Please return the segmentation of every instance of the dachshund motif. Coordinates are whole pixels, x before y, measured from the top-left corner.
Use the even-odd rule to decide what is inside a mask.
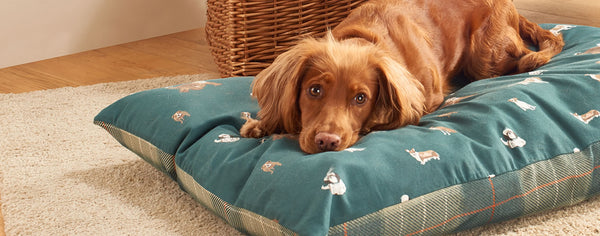
[[[514,84],[509,85],[510,88],[510,86],[519,85],[528,85],[533,83],[538,84],[547,83],[549,82],[544,81],[539,77],[529,77],[520,82],[518,82]]]
[[[432,150],[422,151],[424,152],[418,152],[413,148],[410,150],[404,150],[407,152],[414,158],[418,161],[423,165],[429,161],[433,159],[438,160],[440,160],[440,155],[436,152]]]
[[[455,111],[451,112],[449,112],[442,114],[436,116],[440,118],[443,117],[449,117],[453,115],[459,113]]]
[[[454,105],[459,103],[465,99],[469,98],[473,96],[475,96],[475,94],[471,95],[469,95],[461,97],[454,97],[448,98],[440,108],[443,108],[449,106]]]
[[[591,110],[586,113],[581,115],[580,115],[576,113],[572,113],[572,115],[578,119],[586,124],[589,124],[590,121],[600,116],[600,111],[596,110]]]
[[[181,92],[179,93],[186,93],[190,91],[191,90],[201,90],[205,88],[207,84],[208,85],[218,86],[222,84],[220,83],[213,82],[207,81],[197,81],[190,83],[181,85],[170,87],[167,88],[170,89],[177,89]]]
[[[578,55],[593,54],[600,54],[600,43],[595,47],[593,47],[582,53],[577,53],[574,55]]]
[[[535,110],[536,108],[536,106],[531,105],[525,102],[518,100],[518,98],[512,98],[507,101],[512,102],[514,103],[520,108],[524,111],[531,110]]]
[[[363,135],[371,131],[393,129],[408,125],[417,125],[422,116],[437,109],[451,89],[451,79],[460,73],[466,75],[473,81],[502,75],[531,71],[546,63],[562,50],[564,43],[561,35],[557,36],[520,16],[510,0],[483,1],[479,0],[371,0],[358,7],[343,21],[322,39],[308,38],[302,40],[288,51],[278,56],[270,66],[258,74],[253,84],[252,94],[256,97],[261,109],[258,113],[259,120],[249,119],[240,131],[243,137],[258,138],[276,133],[297,134],[301,149],[308,153],[343,150],[351,146]],[[527,43],[538,47],[539,51],[528,50]]]

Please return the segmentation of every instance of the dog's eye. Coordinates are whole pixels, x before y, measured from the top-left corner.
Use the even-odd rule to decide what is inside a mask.
[[[322,92],[321,90],[321,86],[319,85],[315,85],[311,86],[308,90],[308,94],[313,97],[320,97]]]
[[[360,105],[364,104],[367,100],[367,98],[365,94],[364,93],[360,93],[356,95],[354,99],[357,104]]]

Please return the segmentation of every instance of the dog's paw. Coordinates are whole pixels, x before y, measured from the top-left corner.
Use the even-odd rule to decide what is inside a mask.
[[[260,127],[260,121],[252,119],[253,120],[247,120],[247,122],[241,127],[240,132],[241,136],[247,138],[260,138],[264,136],[265,136],[264,132]]]
[[[264,136],[265,136],[265,132],[262,130],[261,126],[261,122],[258,120],[251,118],[250,114],[246,112],[242,113],[242,118],[247,122],[241,127],[240,131],[240,135],[243,137],[248,138],[260,138]]]

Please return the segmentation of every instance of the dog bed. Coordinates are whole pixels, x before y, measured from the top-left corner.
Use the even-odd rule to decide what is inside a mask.
[[[439,110],[423,117],[418,126],[410,126],[394,130],[373,132],[363,137],[353,146],[343,151],[307,155],[300,150],[297,140],[287,135],[274,135],[260,139],[240,138],[239,129],[245,121],[242,116],[255,115],[259,108],[250,95],[252,77],[243,77],[204,81],[145,91],[128,96],[107,107],[95,117],[94,123],[106,129],[116,140],[177,182],[183,190],[241,232],[262,235],[282,234],[319,235],[361,235],[400,234],[405,235],[455,232],[540,211],[578,203],[600,192],[600,147],[600,29],[583,26],[543,24],[544,28],[563,34],[566,43],[563,52],[535,71],[472,82],[449,96]]]

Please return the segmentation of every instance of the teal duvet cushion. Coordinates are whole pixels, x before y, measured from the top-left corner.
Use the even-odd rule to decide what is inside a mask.
[[[343,151],[307,155],[301,151],[296,140],[286,135],[275,135],[259,139],[240,138],[239,129],[244,122],[243,115],[255,115],[259,108],[250,95],[252,78],[246,77],[204,81],[145,91],[126,97],[105,108],[93,121],[107,130],[116,140],[180,184],[182,189],[240,231],[251,234],[350,235],[400,234],[405,235],[454,232],[531,213],[577,203],[600,192],[600,127],[600,29],[585,26],[543,25],[543,27],[563,34],[566,44],[564,51],[538,70],[528,73],[501,77],[474,82],[451,94],[439,110],[422,118],[418,126],[410,126],[394,130],[373,132],[363,137],[353,146]]]

